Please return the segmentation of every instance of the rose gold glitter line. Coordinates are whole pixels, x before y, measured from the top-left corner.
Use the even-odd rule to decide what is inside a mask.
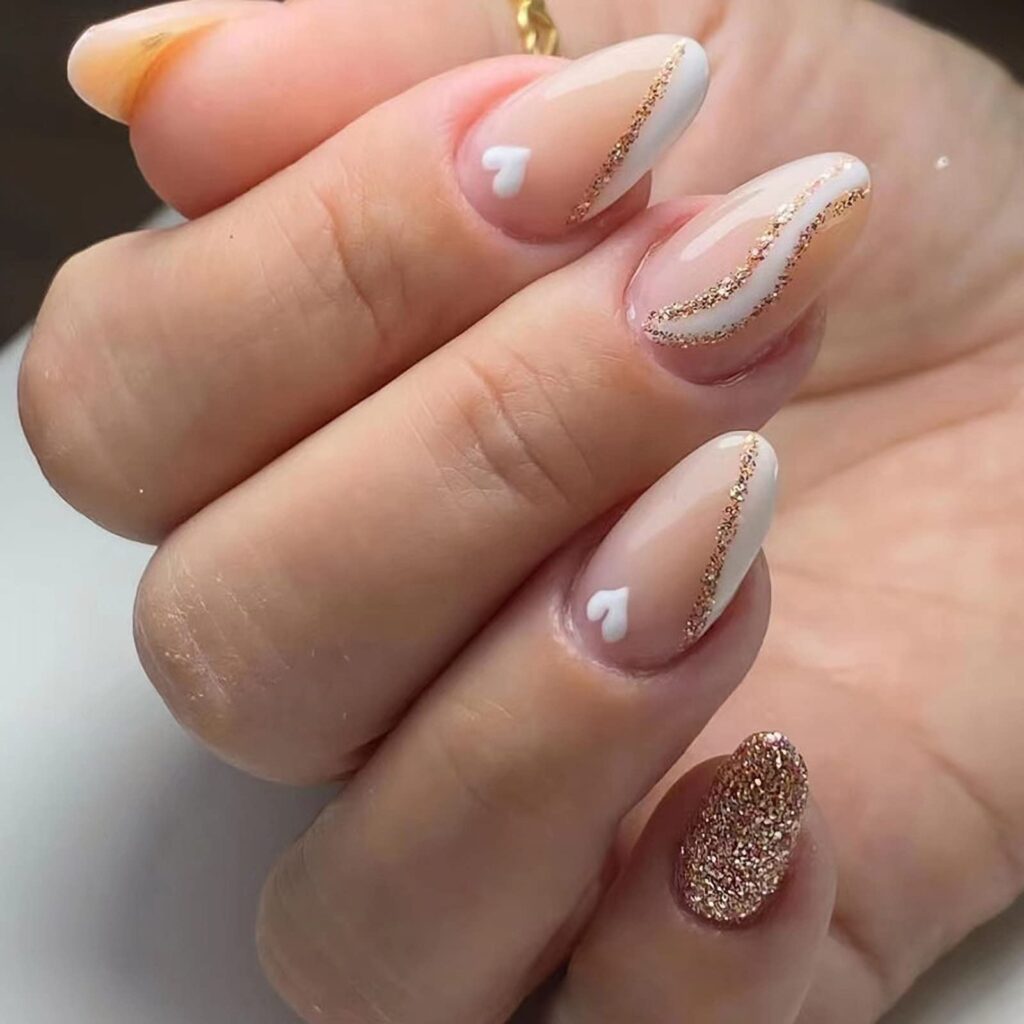
[[[681,62],[685,49],[685,41],[676,43],[641,103],[635,112],[629,126],[616,142],[581,200],[573,209],[567,220],[567,225],[575,225],[583,220],[623,162],[637,140],[644,125],[650,117],[656,105],[664,96],[671,78]]]
[[[776,731],[751,735],[720,767],[683,840],[675,876],[676,891],[683,906],[695,915],[719,924],[738,924],[754,916],[781,887],[799,834],[808,796],[807,768],[800,754],[788,739]]]
[[[702,574],[700,591],[686,623],[684,632],[687,643],[692,643],[701,636],[706,627],[714,606],[721,575],[729,549],[737,533],[741,516],[742,503],[746,500],[749,482],[756,471],[760,440],[756,434],[751,434],[745,439],[741,453],[738,476],[729,493],[729,501],[724,510],[715,537],[715,546]]]
[[[791,281],[792,272],[821,228],[831,220],[841,217],[871,193],[869,187],[859,187],[847,191],[825,206],[802,231],[770,293],[745,317],[713,331],[697,335],[680,336],[660,326],[716,307],[730,298],[748,281],[757,266],[764,261],[777,242],[784,228],[822,186],[852,165],[852,161],[845,161],[832,167],[800,192],[794,200],[781,206],[766,229],[756,240],[742,264],[731,273],[690,300],[668,305],[652,312],[644,323],[644,330],[653,339],[683,348],[715,344],[738,331],[776,302]]]

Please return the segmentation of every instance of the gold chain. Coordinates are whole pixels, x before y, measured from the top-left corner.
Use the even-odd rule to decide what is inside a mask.
[[[524,52],[536,55],[557,55],[559,42],[558,31],[551,16],[546,8],[545,0],[509,0],[515,12],[516,20]]]

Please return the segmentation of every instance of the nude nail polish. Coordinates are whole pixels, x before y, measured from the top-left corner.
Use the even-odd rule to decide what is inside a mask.
[[[862,161],[843,153],[827,153],[795,161],[759,177],[717,201],[652,250],[639,269],[627,291],[627,316],[634,328],[652,342],[665,361],[691,380],[700,381],[731,376],[754,361],[790,328],[822,292],[832,274],[853,246],[865,223],[869,205],[870,175]]]
[[[515,237],[554,238],[598,215],[637,184],[690,123],[703,102],[708,82],[708,61],[702,47],[693,40],[668,34],[635,39],[591,54],[535,82],[490,111],[468,135],[457,160],[464,193],[485,218]]]
[[[570,608],[575,628],[584,643],[603,661],[631,669],[660,667],[698,641],[725,610],[759,552],[772,518],[777,475],[777,460],[769,442],[756,433],[734,432],[715,438],[692,453],[651,488],[623,516],[599,546],[575,583]]]
[[[129,121],[142,87],[157,64],[185,41],[225,21],[265,11],[265,4],[246,0],[180,0],[142,10],[90,27],[76,42],[68,58],[68,79],[73,89],[84,102],[109,118],[124,123]]]
[[[808,797],[808,773],[802,757],[789,740],[779,732],[764,732],[748,737],[719,768],[704,799],[687,829],[677,864],[675,879],[678,899],[689,912],[717,924],[740,924],[755,916],[777,892],[785,877],[799,833]]]

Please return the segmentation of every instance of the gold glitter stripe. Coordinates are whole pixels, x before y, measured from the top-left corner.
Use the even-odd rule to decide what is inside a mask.
[[[685,337],[664,329],[662,325],[714,308],[731,298],[751,277],[756,267],[764,261],[777,242],[783,230],[823,185],[853,165],[852,161],[845,161],[831,168],[802,190],[793,201],[779,207],[765,231],[756,240],[742,264],[731,273],[693,298],[681,303],[673,303],[651,313],[644,324],[644,330],[651,338],[683,348],[714,344],[737,332],[775,303],[791,281],[793,270],[808,248],[814,237],[826,223],[843,215],[870,194],[870,188],[859,187],[847,191],[828,204],[803,230],[772,290],[747,316],[713,331]]]
[[[636,142],[643,127],[650,117],[656,105],[664,96],[671,78],[681,62],[685,49],[685,42],[681,41],[676,43],[634,115],[627,130],[619,137],[581,201],[574,208],[567,220],[568,225],[577,224],[585,218]]]
[[[702,575],[699,594],[685,626],[685,636],[687,643],[695,641],[703,632],[713,609],[722,571],[729,548],[737,534],[743,501],[747,498],[748,485],[756,469],[760,439],[756,434],[750,434],[744,442],[741,454],[738,477],[729,493],[729,501],[724,510],[715,537],[715,546]]]

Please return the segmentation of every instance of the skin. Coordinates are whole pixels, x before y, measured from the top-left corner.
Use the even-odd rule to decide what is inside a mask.
[[[793,1021],[799,1013],[811,981],[822,935],[827,929],[836,880],[827,832],[817,807],[810,804],[785,886],[754,925],[717,931],[691,917],[679,914],[662,895],[666,854],[678,840],[679,822],[689,820],[720,759],[699,765],[674,785],[652,816],[626,870],[611,889],[576,950],[551,1017],[551,1024],[585,1021],[601,1024],[679,1020],[683,1008],[698,1007],[692,1017],[704,1024],[744,1024],[748,1021]]]
[[[1002,71],[960,45],[863,3],[736,3],[587,4],[587,18],[568,0],[557,9],[571,52],[650,31],[678,30],[702,39],[712,57],[717,84],[704,115],[673,153],[657,184],[659,194],[720,191],[775,163],[825,147],[855,151],[875,169],[876,204],[865,242],[835,290],[826,345],[801,399],[775,418],[769,432],[787,472],[782,508],[770,543],[777,591],[771,633],[755,670],[678,767],[729,748],[753,727],[783,728],[804,751],[833,833],[840,880],[836,913],[800,1021],[863,1024],[876,1018],[934,958],[1017,896],[1024,876],[1024,777],[1017,726],[1024,708],[1016,668],[1022,661],[1020,622],[1024,547],[1015,510],[1022,497],[1018,429],[1024,350],[1019,234],[1022,215],[1021,97]],[[153,86],[134,126],[135,147],[151,180],[193,212],[210,205],[166,158],[187,128],[172,110],[173,73],[185,75],[184,62]],[[469,18],[465,37],[504,47],[506,39]],[[205,61],[214,62],[216,36],[208,37]],[[951,161],[944,172],[933,169],[940,154]],[[233,190],[221,177],[217,202]],[[804,102],[811,82],[817,102]],[[318,141],[310,128],[301,144]]]

